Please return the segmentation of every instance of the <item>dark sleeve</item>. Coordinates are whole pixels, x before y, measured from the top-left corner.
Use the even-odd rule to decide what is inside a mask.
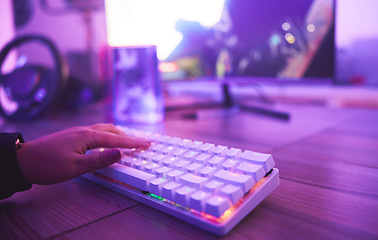
[[[0,200],[8,197],[15,193],[15,192],[27,190],[31,188],[31,184],[27,184],[24,180],[19,166],[17,157],[15,143],[18,138],[20,142],[24,142],[22,135],[19,133],[0,133]]]

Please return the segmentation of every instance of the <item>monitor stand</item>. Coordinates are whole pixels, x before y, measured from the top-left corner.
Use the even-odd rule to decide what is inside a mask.
[[[198,110],[203,109],[209,109],[222,108],[226,110],[230,110],[231,113],[235,113],[231,110],[243,111],[248,112],[255,113],[286,121],[290,119],[290,114],[288,113],[263,107],[253,106],[249,106],[244,104],[236,103],[233,98],[231,93],[229,84],[223,81],[222,86],[222,94],[223,98],[222,102],[204,103],[193,104],[189,105],[173,106],[169,106],[165,108],[165,112],[168,113],[176,111],[185,110],[191,110],[196,112],[185,113],[181,115],[184,118],[190,119],[194,119],[198,118]]]

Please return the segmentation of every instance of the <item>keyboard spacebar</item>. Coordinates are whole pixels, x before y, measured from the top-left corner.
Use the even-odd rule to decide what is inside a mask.
[[[119,181],[137,188],[144,191],[148,191],[150,181],[157,178],[156,177],[156,176],[152,174],[147,173],[134,168],[128,167],[118,163],[117,163],[105,168],[97,170],[95,171],[97,172],[104,175]]]

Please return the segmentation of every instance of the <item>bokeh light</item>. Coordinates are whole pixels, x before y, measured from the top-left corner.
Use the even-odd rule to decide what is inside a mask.
[[[296,40],[294,36],[292,36],[294,35],[290,33],[286,33],[285,36],[286,41],[290,44],[293,44]]]
[[[308,24],[307,26],[307,30],[312,33],[313,32],[314,32],[316,28],[314,24]]]
[[[286,22],[284,22],[281,27],[282,27],[283,30],[286,31],[290,30],[291,26],[290,23]]]

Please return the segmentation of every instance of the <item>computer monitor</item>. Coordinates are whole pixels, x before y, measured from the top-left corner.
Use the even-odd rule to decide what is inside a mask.
[[[237,80],[250,81],[258,79],[262,81],[283,81],[287,82],[320,81],[329,82],[334,76],[334,35],[335,0],[180,0],[105,0],[108,41],[110,46],[148,45],[153,44],[157,46],[163,81],[208,79],[215,80]]]

